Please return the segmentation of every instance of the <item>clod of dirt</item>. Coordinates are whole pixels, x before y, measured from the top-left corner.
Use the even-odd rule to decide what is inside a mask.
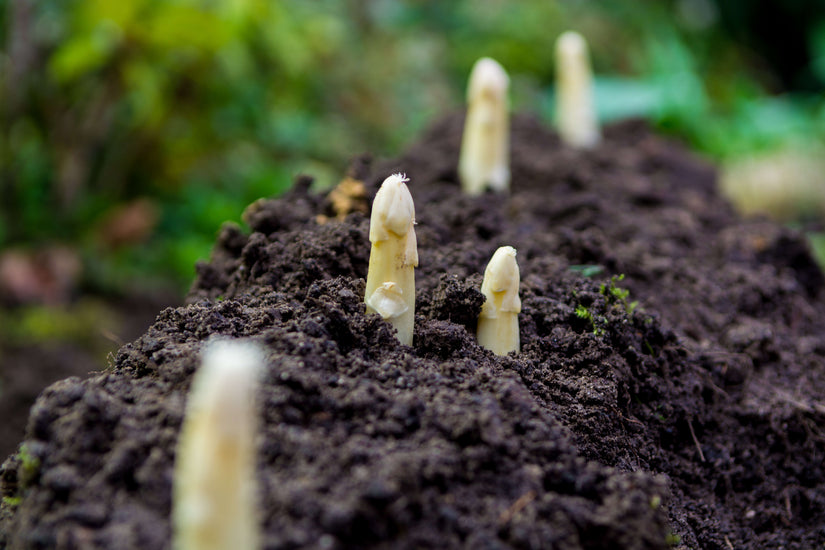
[[[456,175],[462,116],[443,119],[402,157],[378,164],[360,158],[352,177],[363,182],[369,200],[388,173],[406,171],[416,205],[419,257],[416,329],[413,347],[399,345],[386,321],[364,313],[363,294],[369,250],[367,214],[355,208],[339,221],[330,196],[311,194],[306,178],[282,199],[257,202],[245,215],[251,234],[229,225],[222,230],[209,263],[200,264],[187,307],[163,311],[147,334],[121,349],[109,371],[86,381],[71,379],[48,388],[32,410],[23,449],[1,467],[0,544],[16,548],[167,548],[173,456],[189,384],[204,343],[214,335],[252,338],[267,349],[267,372],[258,397],[262,430],[258,442],[259,493],[265,548],[451,547],[593,549],[735,548],[739,549],[820,548],[825,544],[825,435],[825,358],[822,277],[800,235],[762,220],[742,221],[716,193],[714,170],[635,122],[607,128],[601,146],[589,152],[564,148],[555,135],[530,118],[515,117],[512,127],[512,195],[461,196]],[[506,244],[517,248],[521,275],[520,353],[499,358],[479,347],[472,333],[480,306],[480,276],[493,251]]]

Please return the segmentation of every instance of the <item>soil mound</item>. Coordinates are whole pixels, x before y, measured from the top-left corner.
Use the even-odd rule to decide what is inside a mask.
[[[819,548],[825,544],[825,433],[825,320],[821,315],[825,282],[800,235],[764,220],[742,221],[716,193],[714,169],[634,122],[607,128],[604,143],[593,151],[572,151],[532,118],[513,120],[512,195],[461,196],[455,170],[463,120],[459,115],[442,120],[402,157],[384,163],[358,158],[346,183],[331,193],[313,194],[305,177],[284,198],[257,202],[246,212],[250,235],[229,224],[222,229],[210,262],[200,265],[187,307],[165,310],[145,335],[121,349],[108,372],[90,380],[67,379],[48,388],[32,409],[23,448],[0,467],[4,503],[0,509],[0,544],[15,548],[168,548],[173,459],[187,391],[203,343],[212,336],[249,337],[266,347],[269,366],[259,396],[262,430],[258,443],[258,475],[265,548],[445,547],[593,549],[722,548]],[[381,180],[394,171],[406,172],[416,207],[420,268],[416,271],[417,311],[414,346],[401,346],[378,315],[365,315],[362,300],[369,251],[367,210]],[[481,304],[480,275],[493,252],[501,245],[516,246],[522,278],[521,353],[499,358],[478,346],[472,333]]]

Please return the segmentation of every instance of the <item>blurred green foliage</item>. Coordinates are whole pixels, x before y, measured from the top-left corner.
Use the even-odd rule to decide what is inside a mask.
[[[90,349],[100,349],[107,348],[107,343],[100,334],[100,326],[116,327],[116,321],[107,305],[90,297],[68,307],[32,306],[15,311],[0,311],[0,348],[11,345],[44,345],[48,343],[78,343]]]
[[[461,106],[467,70],[482,54],[496,57],[512,73],[514,106],[552,119],[553,43],[561,31],[575,27],[589,38],[597,75],[597,96],[603,120],[642,115],[716,157],[726,157],[803,140],[825,140],[825,101],[819,97],[775,93],[771,72],[752,51],[729,39],[718,5],[710,0],[634,1],[603,3],[526,1],[349,0],[0,0],[0,78],[3,84],[0,99],[0,248],[63,241],[81,251],[89,288],[114,290],[171,281],[181,289],[192,279],[194,260],[206,257],[220,222],[239,219],[243,207],[257,198],[282,192],[299,170],[318,175],[322,184],[332,184],[343,172],[348,158],[367,150],[383,156],[397,152],[437,115]],[[160,214],[150,234],[116,246],[107,245],[102,222],[113,209],[139,198],[150,199]],[[821,12],[802,31],[811,46],[807,71],[825,83],[825,18]]]

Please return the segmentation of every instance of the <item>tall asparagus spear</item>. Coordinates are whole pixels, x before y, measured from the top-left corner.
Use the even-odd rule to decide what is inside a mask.
[[[405,183],[409,180],[402,174],[394,174],[385,179],[374,200],[370,222],[369,238],[372,244],[366,286],[365,301],[368,313],[378,313],[396,328],[398,340],[407,345],[412,345],[415,304],[415,290],[414,269],[418,264],[417,244],[414,229],[415,213],[412,198]]]

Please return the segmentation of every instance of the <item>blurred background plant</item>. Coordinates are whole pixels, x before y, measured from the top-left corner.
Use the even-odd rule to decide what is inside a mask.
[[[559,33],[572,27],[589,38],[597,76],[596,97],[603,122],[639,115],[722,164],[724,188],[750,212],[772,205],[785,220],[814,219],[823,213],[825,116],[825,8],[820,0],[773,2],[766,0],[624,0],[615,2],[379,0],[0,0],[0,129],[0,300],[6,304],[77,308],[90,294],[116,301],[127,295],[161,296],[159,303],[179,300],[193,276],[195,260],[206,259],[220,222],[239,219],[244,206],[255,199],[285,191],[298,171],[314,174],[322,185],[336,182],[350,157],[366,150],[382,156],[396,153],[438,115],[461,106],[468,69],[482,54],[497,58],[512,74],[514,108],[552,119],[553,44]]]

